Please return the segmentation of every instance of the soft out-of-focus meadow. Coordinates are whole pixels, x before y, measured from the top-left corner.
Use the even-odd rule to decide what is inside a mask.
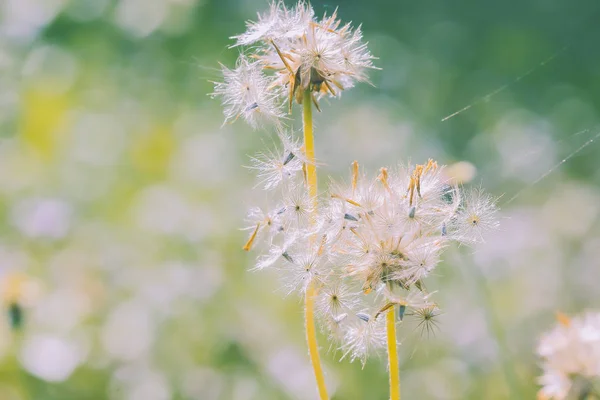
[[[219,62],[231,66],[238,54],[228,38],[244,30],[244,22],[266,8],[266,0],[5,0],[0,3],[0,286],[3,293],[3,316],[0,320],[0,400],[130,399],[135,400],[200,399],[315,399],[316,391],[304,340],[301,299],[283,294],[275,274],[248,272],[254,256],[241,250],[246,234],[240,231],[247,205],[262,199],[246,166],[249,155],[271,144],[273,132],[253,132],[243,122],[223,126],[219,102],[207,96],[219,74]],[[372,87],[364,84],[346,93],[340,101],[323,102],[316,118],[316,145],[323,188],[329,176],[346,176],[350,162],[356,159],[369,171],[409,159],[418,163],[434,156],[441,164],[469,163],[477,172],[469,185],[481,185],[500,200],[501,226],[479,249],[452,248],[428,284],[444,312],[435,336],[424,336],[411,324],[399,327],[402,392],[407,399],[533,399],[539,370],[535,353],[536,340],[553,325],[557,309],[569,314],[600,308],[600,143],[592,140],[599,131],[600,89],[598,7],[595,1],[567,2],[474,1],[436,2],[350,0],[341,2],[311,1],[318,14],[338,9],[341,19],[361,24],[380,71],[371,72]],[[385,356],[371,359],[365,367],[344,361],[333,348],[322,356],[334,399],[385,399],[388,395]],[[15,297],[23,311],[22,327],[12,327],[8,304]],[[468,105],[472,107],[445,121],[440,119]]]

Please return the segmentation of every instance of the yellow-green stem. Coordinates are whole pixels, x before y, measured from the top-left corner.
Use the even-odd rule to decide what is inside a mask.
[[[312,112],[312,98],[310,90],[305,90],[303,98],[303,122],[304,144],[307,161],[306,170],[308,189],[313,205],[314,212],[313,213],[313,218],[316,213],[317,199],[317,176],[315,160]]]
[[[306,176],[309,194],[312,201],[313,209],[311,220],[314,223],[316,219],[317,194],[317,177],[315,161],[313,129],[312,114],[312,97],[309,89],[304,91],[303,100],[303,122],[304,146],[307,160],[306,169]],[[307,288],[305,296],[305,324],[306,334],[310,357],[316,380],[320,398],[322,400],[328,400],[328,396],[319,354],[314,318],[314,298],[316,294],[316,290],[312,281]]]
[[[397,350],[396,331],[395,306],[393,307],[386,313],[387,341],[388,358],[389,368],[390,398],[390,400],[400,400],[400,383],[399,366]]]

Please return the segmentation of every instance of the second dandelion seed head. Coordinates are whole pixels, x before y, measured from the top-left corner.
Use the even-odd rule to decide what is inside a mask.
[[[458,187],[449,184],[443,170],[436,162],[431,160],[423,164],[399,166],[393,169],[382,168],[371,179],[361,173],[358,163],[352,163],[350,184],[332,183],[319,202],[314,223],[309,217],[314,208],[303,184],[303,176],[297,168],[293,179],[280,180],[281,201],[269,212],[256,215],[270,215],[267,220],[287,228],[270,230],[271,225],[262,224],[267,239],[266,254],[258,257],[257,268],[275,267],[282,275],[282,286],[287,293],[296,292],[303,294],[310,282],[318,289],[317,315],[332,339],[338,341],[345,357],[364,362],[369,354],[385,345],[385,327],[383,314],[397,308],[397,321],[402,321],[405,316],[416,320],[418,330],[427,337],[434,333],[440,311],[425,288],[424,280],[438,267],[444,249],[452,242],[471,244],[480,241],[486,231],[497,226],[496,208],[493,200],[479,189],[465,192]],[[277,153],[276,160],[287,158],[285,151]],[[472,227],[472,219],[477,219],[477,225]]]

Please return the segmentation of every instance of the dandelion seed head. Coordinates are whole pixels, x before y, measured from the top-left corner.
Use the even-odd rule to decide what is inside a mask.
[[[401,167],[396,170],[398,176],[392,176],[383,168],[378,177],[371,181],[363,178],[358,181],[356,188],[342,188],[334,186],[335,193],[341,193],[329,202],[328,212],[340,214],[340,204],[349,204],[356,218],[349,237],[334,244],[336,251],[346,255],[352,267],[348,275],[360,281],[363,289],[374,289],[380,284],[397,283],[402,287],[410,285],[428,275],[439,262],[439,255],[443,249],[445,240],[437,227],[443,221],[451,218],[453,213],[441,197],[443,184],[435,163],[431,161],[427,164],[410,168]]]
[[[347,323],[349,314],[347,313],[343,313],[338,315],[326,317],[324,322],[323,327],[326,333],[328,333],[330,341],[341,342],[345,333]]]
[[[445,240],[439,239],[432,243],[428,241],[420,244],[416,243],[413,249],[410,250],[411,257],[400,262],[401,266],[401,270],[393,274],[391,278],[400,280],[407,283],[408,286],[412,285],[416,282],[425,278],[433,271],[440,261],[440,253],[445,245]]]
[[[437,305],[433,304],[420,308],[416,308],[411,314],[417,321],[417,328],[420,329],[421,336],[427,336],[428,339],[435,334],[435,330],[438,329],[438,325],[437,318],[441,313]]]
[[[238,58],[236,66],[233,70],[222,65],[223,82],[215,82],[212,97],[220,97],[224,108],[225,122],[232,122],[241,117],[251,126],[255,129],[269,122],[277,123],[284,115],[281,110],[282,106],[279,96],[278,90],[271,88],[271,79],[263,73],[260,63],[250,60],[243,55]]]
[[[359,303],[359,293],[352,291],[350,287],[345,285],[339,278],[334,280],[332,279],[327,280],[321,288],[316,301],[316,310],[320,317],[326,319],[335,319],[343,314],[352,313]]]
[[[331,203],[331,206],[324,210],[319,221],[321,230],[330,244],[341,240],[345,240],[352,234],[351,230],[355,227],[358,220],[356,216],[350,212],[347,205],[341,201]]]
[[[297,235],[293,232],[286,236],[281,240],[281,244],[272,244],[269,248],[267,253],[262,255],[258,258],[254,268],[256,271],[275,266],[285,267],[281,264],[294,263],[294,258],[290,255],[289,251],[291,247],[297,239]]]
[[[247,30],[242,34],[231,37],[236,40],[235,46],[248,46],[255,45],[260,42],[267,42],[270,40],[295,40],[302,36],[306,27],[314,17],[314,12],[312,7],[308,6],[304,1],[300,1],[295,7],[288,9],[282,0],[271,1],[270,8],[266,12],[257,14],[257,21],[248,21],[246,24]]]
[[[242,55],[235,70],[223,69],[225,83],[216,85],[214,94],[223,94],[226,120],[235,119],[242,115],[251,125],[256,126],[258,116],[276,119],[281,117],[275,98],[281,103],[286,98],[290,109],[294,99],[301,104],[304,90],[309,90],[318,109],[317,99],[324,96],[337,96],[344,90],[354,86],[356,82],[368,82],[367,70],[375,68],[372,62],[374,58],[363,41],[361,27],[353,29],[350,24],[342,25],[336,13],[318,19],[309,3],[300,0],[294,7],[288,8],[283,1],[272,1],[267,12],[257,14],[257,20],[246,22],[246,32],[231,38],[237,41],[234,46],[247,46],[247,56]],[[248,82],[254,83],[252,94],[244,92]],[[249,58],[257,61],[248,62]]]
[[[458,220],[466,209],[486,210],[481,217],[494,227],[495,211],[492,200],[483,194],[462,196],[458,187],[449,186],[446,176],[436,162],[430,160],[426,163],[414,165],[405,164],[393,169],[381,168],[378,174],[370,178],[359,172],[358,164],[353,164],[351,184],[331,182],[328,199],[320,209],[321,220],[320,231],[327,237],[330,267],[337,272],[346,287],[354,288],[358,294],[356,307],[379,310],[375,316],[392,307],[398,308],[398,322],[404,319],[405,314],[417,319],[418,329],[423,336],[432,336],[437,328],[440,311],[426,290],[423,282],[439,265],[443,251],[453,241],[458,241],[465,235],[453,221]],[[349,318],[341,328],[346,330],[341,346],[345,354],[364,362],[371,348],[364,343],[377,324],[363,325],[374,320],[369,314],[355,313],[362,325],[352,323],[356,318]],[[489,203],[480,200],[488,199]]]
[[[464,204],[457,214],[455,222],[457,239],[465,243],[480,243],[484,241],[485,234],[489,231],[498,228],[499,224],[497,216],[497,209],[494,199],[480,189],[473,189],[467,193],[464,199]]]
[[[436,270],[444,250],[451,242],[476,242],[472,237],[477,237],[461,223],[469,212],[478,216],[477,228],[488,230],[497,226],[494,201],[479,189],[462,196],[460,188],[450,185],[436,162],[430,160],[425,164],[401,165],[396,168],[382,168],[373,176],[362,174],[357,163],[353,163],[350,183],[331,183],[317,206],[308,194],[301,174],[296,173],[293,179],[281,179],[279,173],[273,178],[266,167],[259,169],[259,174],[266,174],[268,182],[277,182],[277,192],[282,198],[270,212],[256,210],[251,213],[249,230],[258,223],[265,229],[257,235],[267,243],[266,250],[257,259],[255,269],[275,268],[282,274],[282,287],[285,292],[304,294],[309,284],[314,283],[317,292],[316,313],[321,324],[329,333],[330,338],[338,342],[344,358],[366,362],[367,357],[385,344],[386,330],[381,315],[393,307],[397,310],[397,320],[400,324],[408,316],[416,320],[417,330],[423,336],[432,336],[437,329],[440,310],[425,287],[424,280]],[[286,160],[286,152],[302,152],[291,138],[286,136],[282,141],[284,149],[271,159]],[[299,155],[300,166],[306,161]],[[279,226],[286,227],[282,233]]]
[[[250,159],[250,168],[256,171],[259,186],[266,190],[272,190],[277,188],[284,182],[291,186],[295,186],[298,181],[298,175],[302,173],[302,168],[305,158],[297,142],[292,139],[284,133],[280,132],[279,136],[283,145],[283,150],[267,150],[258,154]]]
[[[317,249],[307,240],[304,241],[300,240],[295,243],[295,250],[288,253],[293,262],[289,262],[279,268],[282,275],[282,286],[287,294],[296,293],[304,294],[309,284],[324,278],[326,272],[325,267],[325,257],[319,253]],[[306,251],[307,247],[310,250]]]
[[[285,195],[283,202],[285,210],[282,215],[289,223],[294,224],[296,228],[300,230],[304,228],[308,228],[309,222],[309,218],[314,208],[313,202],[310,196],[303,186],[296,188],[291,188]]]
[[[359,360],[364,368],[368,356],[379,350],[384,348],[386,344],[385,318],[372,318],[366,321],[356,318],[350,325],[345,334],[341,348],[343,354],[342,359],[349,358],[351,362]]]
[[[249,231],[251,236],[255,235],[253,241],[258,242],[263,242],[271,245],[278,236],[282,236],[287,232],[286,221],[282,218],[280,210],[284,207],[281,203],[271,208],[253,207],[248,211],[246,219],[247,225],[243,230]]]

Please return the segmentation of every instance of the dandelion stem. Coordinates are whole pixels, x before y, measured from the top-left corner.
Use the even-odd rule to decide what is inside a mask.
[[[395,307],[393,307],[386,313],[387,339],[388,360],[389,366],[390,399],[391,400],[400,400],[400,381],[399,366],[397,350],[396,332]]]
[[[313,129],[312,112],[312,99],[310,89],[305,89],[303,97],[303,122],[304,144],[307,161],[306,168],[307,182],[309,194],[313,204],[313,212],[311,216],[312,223],[314,223],[316,218],[317,194],[317,177],[315,161]],[[329,399],[320,360],[314,318],[314,299],[316,292],[313,282],[310,282],[307,288],[305,296],[305,325],[309,354],[317,383],[320,399],[325,400]]]
[[[303,102],[303,122],[304,144],[306,156],[308,162],[306,166],[307,172],[307,181],[309,193],[313,203],[314,208],[316,208],[317,202],[317,176],[315,160],[312,112],[312,98],[310,90],[308,89],[304,91]],[[315,215],[313,212],[313,219]]]
[[[311,283],[306,290],[305,299],[305,315],[306,335],[309,349],[309,353],[315,376],[317,383],[320,399],[325,400],[329,399],[325,382],[323,371],[321,366],[317,340],[316,339],[316,332],[314,318],[314,305],[315,289],[313,284]]]

